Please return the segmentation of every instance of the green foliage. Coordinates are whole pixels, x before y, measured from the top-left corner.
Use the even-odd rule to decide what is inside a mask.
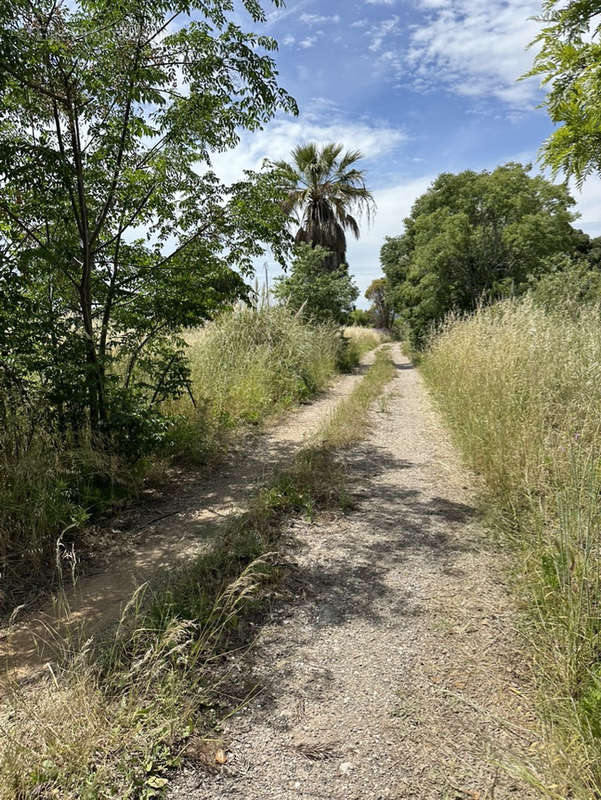
[[[601,269],[591,269],[590,261],[584,258],[577,258],[563,255],[559,255],[549,260],[548,265],[549,270],[533,283],[531,292],[535,302],[541,305],[548,310],[555,310],[559,309],[577,316],[584,305],[599,305],[601,301]]]
[[[90,430],[92,445],[113,448],[134,460],[143,449],[143,416],[155,416],[162,401],[184,391],[189,380],[181,341],[173,334],[209,318],[247,293],[243,277],[251,272],[253,259],[270,246],[281,261],[287,251],[286,217],[278,202],[283,199],[273,172],[250,173],[236,185],[224,187],[208,168],[210,151],[235,147],[241,129],[256,130],[279,109],[295,111],[294,101],[277,85],[275,64],[269,54],[277,45],[270,38],[244,32],[231,22],[232,1],[212,0],[196,5],[185,0],[57,0],[5,0],[0,10],[0,379],[0,389],[25,404],[31,392],[41,397],[51,423],[62,437]],[[244,0],[245,7],[256,22],[266,18],[256,0]]]
[[[390,300],[407,325],[414,345],[420,345],[433,324],[439,321],[450,311],[472,311],[482,301],[520,293],[528,288],[531,278],[545,272],[548,258],[557,254],[571,253],[582,245],[582,235],[570,226],[575,216],[570,210],[574,203],[565,186],[552,184],[540,176],[528,176],[530,167],[510,163],[492,171],[440,175],[429,190],[415,201],[402,236],[388,239],[382,249],[381,260],[388,282]]]
[[[330,144],[320,147],[314,143],[297,146],[291,153],[292,163],[281,161],[273,165],[279,170],[282,187],[285,197],[283,207],[300,226],[296,236],[296,244],[307,243],[314,247],[319,245],[329,251],[323,263],[324,270],[338,271],[346,262],[346,232],[350,231],[358,239],[360,233],[356,213],[367,212],[368,220],[374,208],[373,197],[366,187],[364,172],[354,165],[364,156],[358,151],[344,151],[341,144]]]
[[[318,322],[328,322],[343,323],[348,316],[359,293],[345,265],[333,270],[324,270],[324,264],[329,252],[320,246],[312,247],[306,244],[297,245],[295,256],[288,276],[277,278],[274,293],[277,298],[295,312],[302,313],[305,318]]]
[[[569,177],[574,177],[580,187],[587,177],[601,171],[601,87],[599,81],[601,57],[599,6],[595,0],[571,0],[567,3],[556,0],[544,0],[541,32],[534,42],[540,48],[529,75],[542,76],[543,83],[550,87],[544,101],[550,117],[557,126],[542,148],[542,159],[555,173],[560,172]]]
[[[365,293],[365,297],[372,302],[369,314],[373,320],[373,324],[376,328],[389,329],[392,327],[394,320],[394,310],[391,305],[388,295],[388,286],[386,278],[379,278],[372,281]]]
[[[309,325],[285,308],[241,309],[225,313],[202,329],[186,334],[186,354],[189,360],[189,393],[162,403],[154,411],[142,413],[135,407],[116,407],[111,411],[119,437],[139,459],[135,465],[79,436],[63,437],[52,425],[43,396],[32,398],[27,406],[21,406],[18,399],[0,406],[4,425],[0,427],[0,571],[2,579],[1,609],[25,600],[32,591],[56,578],[56,570],[71,568],[72,546],[78,547],[82,528],[119,500],[136,495],[153,464],[168,457],[206,463],[226,446],[228,437],[240,424],[256,423],[322,390],[337,370],[343,348],[337,329],[331,325]],[[127,404],[128,394],[112,397]]]
[[[369,328],[369,327],[373,327],[373,321],[369,312],[365,310],[355,308],[350,313],[348,317],[348,321],[350,325]]]
[[[293,404],[307,399],[324,389],[336,369],[340,344],[336,329],[331,324],[309,325],[287,308],[282,307],[254,309],[243,307],[223,314],[207,326],[187,335],[191,365],[190,387],[197,406],[192,406],[187,396],[183,396],[172,410],[184,415],[190,424],[198,419],[201,429],[195,444],[217,442],[228,432],[243,423],[255,424]]]

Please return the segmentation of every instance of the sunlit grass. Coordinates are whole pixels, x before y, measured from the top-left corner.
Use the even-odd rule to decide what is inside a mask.
[[[286,308],[242,309],[223,315],[199,330],[187,333],[191,371],[190,391],[176,401],[164,405],[166,437],[156,445],[149,444],[147,457],[129,464],[106,451],[89,447],[82,436],[61,437],[42,407],[26,407],[12,398],[0,397],[0,409],[12,409],[0,427],[0,607],[10,607],[26,598],[31,589],[54,581],[63,556],[68,554],[83,526],[116,501],[136,495],[148,475],[163,473],[165,462],[175,458],[205,464],[222,452],[240,427],[259,424],[298,403],[306,401],[326,388],[339,369],[352,369],[365,349],[378,343],[374,338],[346,347],[336,326],[309,326]]]
[[[576,318],[560,311],[548,313],[527,301],[504,303],[482,310],[466,320],[450,320],[423,358],[422,369],[471,466],[484,478],[489,508],[494,512],[498,532],[516,549],[516,584],[529,620],[528,631],[539,693],[539,707],[546,731],[547,774],[542,782],[549,797],[587,799],[601,795],[601,316],[598,308],[584,308]]]

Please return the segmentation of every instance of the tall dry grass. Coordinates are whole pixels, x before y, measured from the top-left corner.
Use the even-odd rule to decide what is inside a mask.
[[[469,463],[485,480],[488,507],[495,512],[496,528],[515,549],[516,586],[523,600],[545,735],[546,774],[531,778],[545,797],[586,799],[601,796],[601,314],[598,308],[583,308],[578,315],[545,311],[528,300],[508,301],[479,311],[468,319],[449,319],[423,358],[422,369]]]
[[[327,325],[308,325],[287,309],[282,307],[256,309],[241,307],[222,316],[205,327],[188,334],[187,339],[191,369],[191,389],[198,403],[207,410],[211,423],[233,427],[242,422],[258,422],[266,416],[311,396],[323,389],[336,371],[340,344],[336,329]],[[190,414],[188,398],[184,397],[180,407]]]

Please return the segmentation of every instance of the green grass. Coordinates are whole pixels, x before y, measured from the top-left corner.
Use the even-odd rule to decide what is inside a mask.
[[[214,322],[187,335],[192,370],[191,387],[199,405],[206,412],[205,426],[231,428],[243,423],[257,423],[274,413],[313,396],[325,388],[336,371],[339,346],[336,328],[326,325],[308,325],[285,308],[276,307],[257,310],[244,307],[223,315]],[[179,409],[187,415],[194,415],[194,410],[184,396]]]
[[[337,406],[332,415],[325,425],[323,437],[331,447],[342,448],[351,444],[359,437],[357,432],[362,430],[367,411],[371,404],[382,391],[384,387],[394,376],[396,369],[388,354],[387,350],[384,348],[377,351],[374,362],[368,371],[365,377],[357,386],[347,399]]]
[[[542,776],[529,775],[543,796],[583,800],[601,796],[601,529],[601,318],[598,308],[583,308],[579,315],[545,311],[528,301],[507,302],[482,310],[466,320],[449,321],[423,358],[422,369],[470,465],[481,475],[486,488],[484,501],[499,537],[515,554],[515,587],[524,610],[533,671],[538,688],[538,707],[543,724],[545,765]]]
[[[187,743],[194,737],[215,736],[218,720],[232,711],[231,701],[223,702],[224,685],[244,699],[244,678],[230,672],[225,654],[250,643],[246,620],[257,619],[279,576],[278,546],[283,528],[289,515],[312,516],[327,508],[351,509],[344,471],[334,455],[337,447],[350,445],[364,434],[370,405],[395,373],[386,351],[378,351],[375,363],[311,445],[300,451],[294,462],[255,495],[246,513],[226,519],[207,552],[161,587],[139,589],[128,605],[109,644],[89,642],[74,656],[69,654],[69,643],[65,643],[65,661],[39,686],[16,690],[2,710],[0,720],[0,800],[25,800],[36,797],[87,800],[102,798],[147,798],[164,796],[171,768],[179,764]]]

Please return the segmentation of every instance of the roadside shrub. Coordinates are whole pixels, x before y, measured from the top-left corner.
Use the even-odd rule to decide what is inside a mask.
[[[52,582],[65,559],[71,559],[82,525],[108,509],[115,501],[130,497],[141,487],[146,469],[166,457],[180,457],[204,463],[223,447],[227,436],[241,424],[258,424],[268,416],[309,398],[323,389],[339,367],[342,346],[338,329],[332,325],[309,325],[285,308],[255,310],[245,307],[223,314],[214,322],[188,335],[189,392],[176,400],[144,406],[131,391],[113,395],[110,408],[113,430],[120,447],[94,447],[78,430],[59,431],[30,387],[29,403],[0,391],[0,609],[23,601],[39,585]]]
[[[256,424],[269,415],[280,411],[321,391],[335,373],[339,346],[336,328],[329,324],[309,325],[288,309],[281,307],[257,309],[242,307],[221,316],[212,323],[188,335],[191,376],[190,388],[197,409],[185,395],[175,408],[189,420],[195,418],[199,407],[205,416],[205,426],[209,429],[229,430],[243,423]]]

